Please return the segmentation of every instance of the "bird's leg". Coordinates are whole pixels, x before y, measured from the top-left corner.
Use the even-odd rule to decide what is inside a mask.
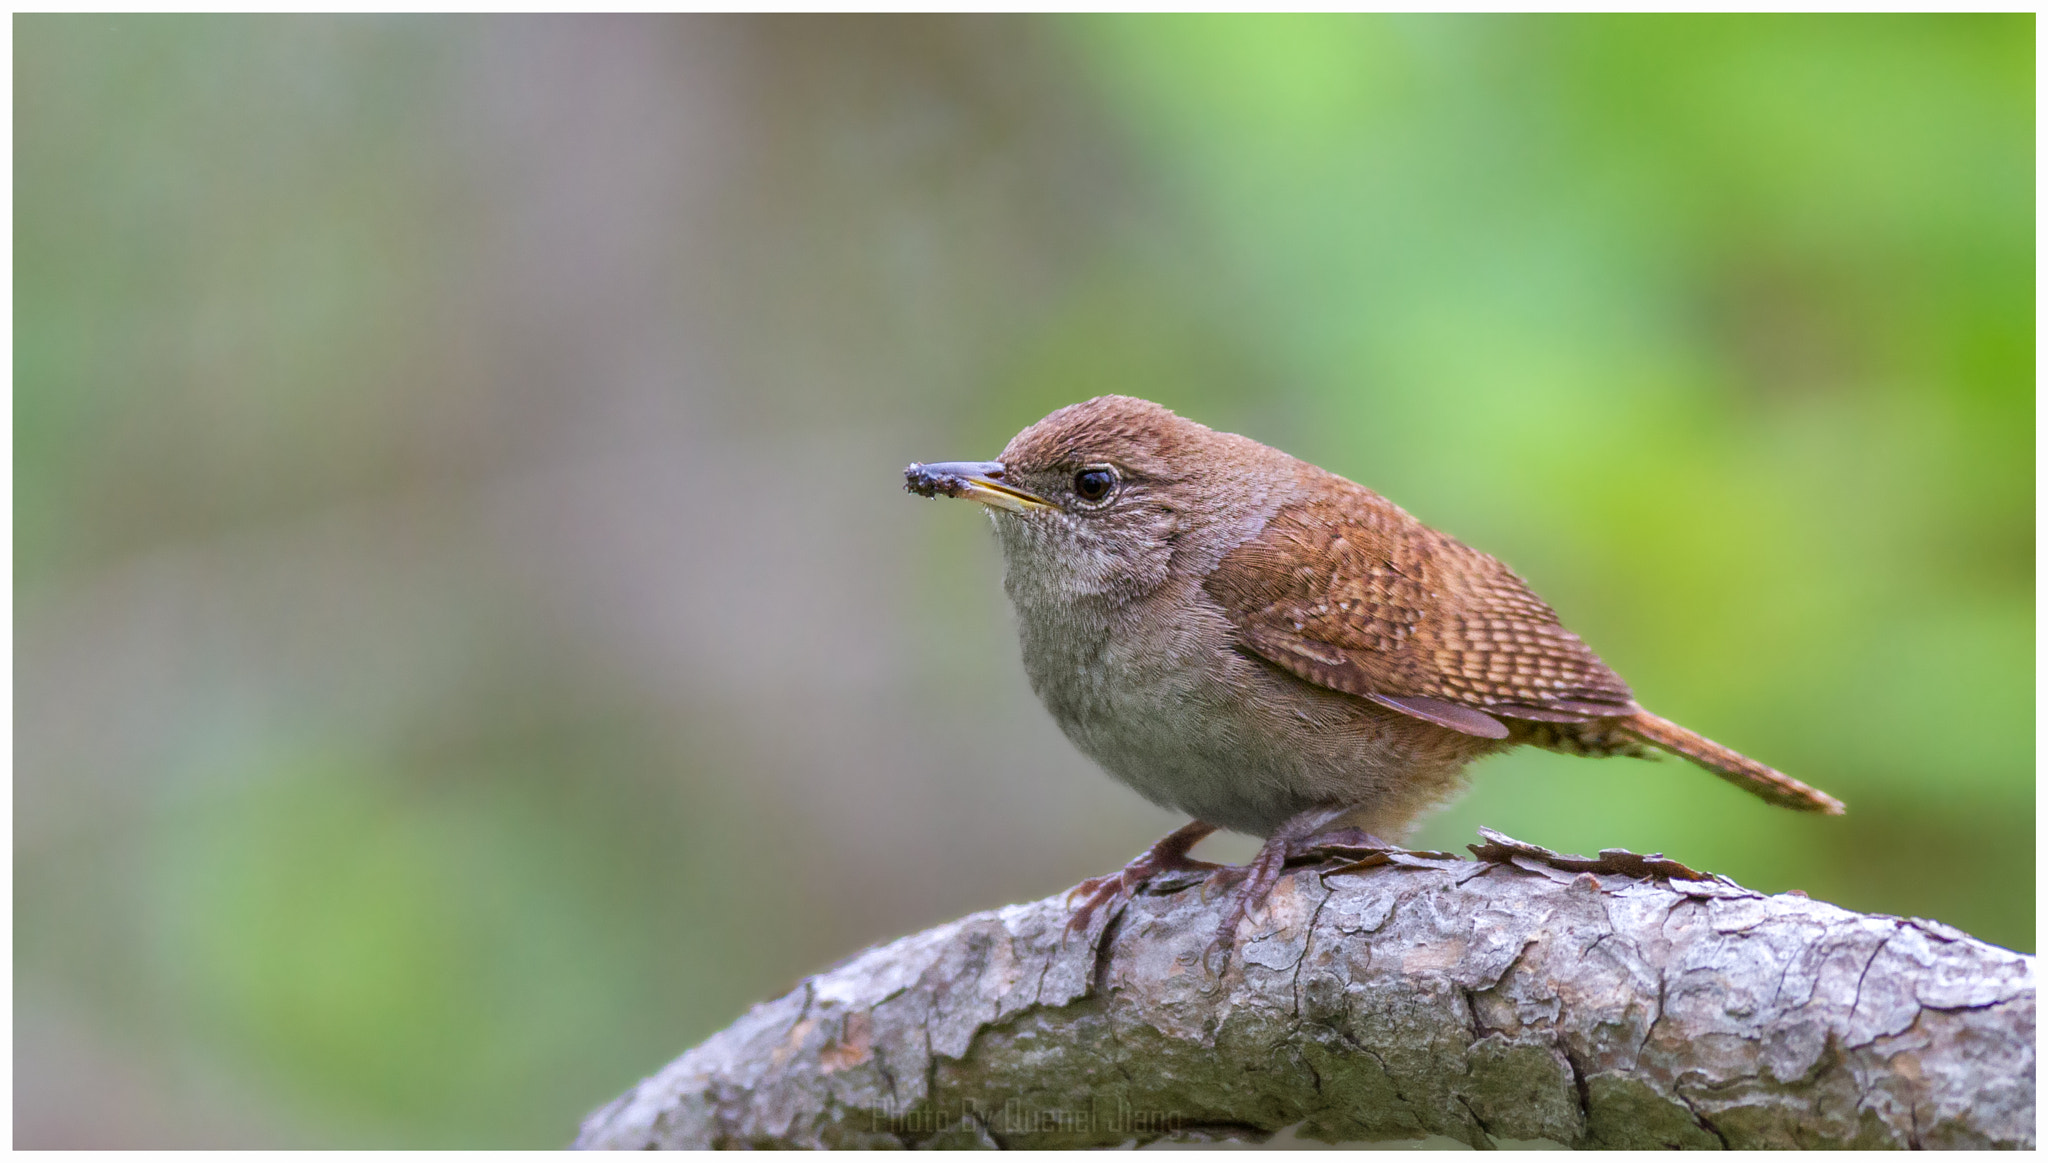
[[[1289,860],[1306,857],[1322,846],[1384,848],[1386,843],[1355,827],[1325,831],[1349,813],[1350,808],[1312,808],[1289,819],[1269,836],[1254,859],[1243,867],[1244,881],[1239,885],[1235,902],[1216,932],[1215,944],[1223,948],[1226,961],[1239,924],[1252,909],[1263,906]]]
[[[1195,820],[1160,840],[1117,872],[1084,880],[1068,893],[1070,901],[1078,894],[1082,899],[1067,925],[1070,932],[1086,928],[1092,916],[1100,907],[1113,901],[1126,900],[1152,876],[1169,871],[1212,871],[1223,866],[1190,858],[1187,853],[1200,841],[1216,831],[1216,826]]]

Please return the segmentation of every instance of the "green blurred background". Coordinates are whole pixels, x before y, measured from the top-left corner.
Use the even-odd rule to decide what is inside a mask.
[[[1660,850],[1754,886],[1943,921],[2033,950],[2033,18],[311,19],[90,17],[15,18],[15,1107],[16,1145],[562,1145],[582,1115],[757,1002],[866,944],[1112,869],[1177,821],[1102,777],[1059,736],[1024,684],[984,520],[899,491],[909,460],[984,457],[1052,407],[1109,390],[1139,394],[1347,474],[1520,570],[1656,710],[1845,798],[1841,820],[1783,813],[1686,766],[1518,754],[1494,759],[1417,840],[1454,848],[1481,822],[1556,848]]]

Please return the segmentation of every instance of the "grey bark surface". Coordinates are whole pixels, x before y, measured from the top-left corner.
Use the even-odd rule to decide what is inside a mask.
[[[1204,952],[1230,899],[1189,876],[1164,879],[1081,934],[1065,934],[1069,910],[1059,897],[975,915],[864,952],[762,1005],[588,1118],[575,1145],[588,1148],[953,1146],[1076,1147],[1222,1137],[1259,1139],[1284,1127],[1327,1142],[1448,1136],[1476,1146],[1539,1138],[1582,1147],[2034,1147],[2034,960],[1930,921],[1858,914],[1796,895],[1767,896],[1649,857],[1566,858],[1490,834],[1478,860],[1371,851],[1291,872],[1242,928],[1226,967]]]

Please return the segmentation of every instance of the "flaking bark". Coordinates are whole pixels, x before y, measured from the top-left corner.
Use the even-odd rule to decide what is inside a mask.
[[[1293,870],[1244,927],[1221,979],[1202,956],[1229,898],[1204,899],[1193,877],[1166,878],[1082,935],[1064,936],[1068,911],[1060,897],[976,915],[866,951],[753,1011],[586,1120],[578,1147],[1112,1146],[1161,1138],[1264,1137],[1283,1127],[1329,1142],[1447,1136],[1475,1145],[1542,1138],[1584,1147],[2030,1147],[2034,1146],[2034,961],[1934,922],[1857,914],[1797,895],[1765,896],[1670,862],[1618,853],[1570,859],[1490,834],[1476,861],[1393,853]]]

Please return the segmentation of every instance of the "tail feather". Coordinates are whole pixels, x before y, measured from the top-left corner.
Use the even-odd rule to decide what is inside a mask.
[[[1626,730],[1646,742],[1687,759],[1767,801],[1793,809],[1837,815],[1844,813],[1845,804],[1825,793],[1651,713],[1639,709],[1619,722]]]

